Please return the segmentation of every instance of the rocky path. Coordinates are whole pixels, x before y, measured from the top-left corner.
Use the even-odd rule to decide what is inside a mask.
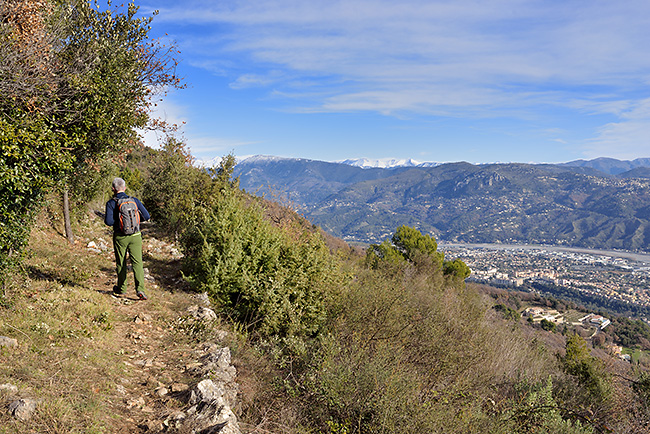
[[[120,298],[113,298],[113,305],[121,320],[115,323],[115,335],[119,342],[124,375],[116,380],[117,398],[113,404],[115,413],[120,414],[121,426],[114,432],[127,433],[213,433],[234,434],[240,432],[233,409],[237,404],[236,369],[232,366],[230,350],[225,343],[227,332],[219,330],[216,314],[210,309],[208,297],[187,292],[177,270],[179,253],[173,246],[151,237],[145,237],[144,246],[148,300],[141,301],[132,293]],[[102,290],[110,294],[114,277],[106,274],[106,284]]]
[[[16,287],[17,304],[4,306],[6,314],[0,318],[0,399],[5,409],[0,412],[0,433],[72,433],[86,432],[82,426],[93,427],[93,432],[134,434],[147,433],[237,434],[241,432],[236,417],[238,386],[229,346],[232,338],[222,327],[206,295],[193,293],[180,277],[180,254],[174,246],[157,238],[152,227],[144,231],[143,249],[148,300],[141,301],[136,297],[131,276],[126,296],[115,298],[111,292],[115,281],[112,249],[102,222],[91,222],[86,235],[71,246],[58,234],[49,229],[34,231],[33,260],[28,263],[29,274]]]

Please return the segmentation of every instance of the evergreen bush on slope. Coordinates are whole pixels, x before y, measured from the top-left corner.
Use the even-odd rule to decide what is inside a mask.
[[[302,432],[362,433],[390,432],[590,433],[610,420],[630,420],[632,414],[613,401],[599,402],[572,370],[562,370],[562,365],[541,343],[521,333],[520,325],[506,323],[476,291],[462,282],[468,271],[459,261],[445,261],[436,250],[435,240],[429,240],[412,228],[399,228],[392,240],[384,245],[386,256],[372,255],[364,262],[336,263],[319,237],[300,224],[286,224],[281,228],[269,222],[260,203],[240,191],[234,181],[223,182],[229,171],[222,170],[219,180],[213,176],[210,199],[194,196],[191,220],[183,237],[185,273],[198,290],[206,290],[222,312],[243,326],[251,342],[249,360],[256,359],[265,377],[259,379],[257,394],[245,398],[246,419],[260,425],[268,421],[269,405],[279,409],[273,427],[284,426],[279,432],[295,433]],[[343,279],[343,268],[353,279]],[[281,418],[289,414],[293,414],[291,421]]]
[[[207,292],[224,313],[264,336],[308,336],[316,334],[325,322],[326,300],[340,283],[341,275],[322,238],[319,234],[299,229],[293,232],[275,227],[265,220],[262,209],[253,202],[248,202],[237,190],[225,189],[211,209],[204,210],[197,218],[196,224],[183,237],[186,273],[197,289]]]

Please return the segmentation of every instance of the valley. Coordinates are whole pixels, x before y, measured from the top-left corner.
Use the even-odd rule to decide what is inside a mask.
[[[460,258],[471,268],[472,274],[468,280],[495,286],[535,292],[567,299],[594,310],[605,310],[631,316],[641,317],[650,316],[650,255],[634,254],[624,252],[578,249],[548,246],[536,246],[481,244],[440,244],[439,248],[448,259]]]

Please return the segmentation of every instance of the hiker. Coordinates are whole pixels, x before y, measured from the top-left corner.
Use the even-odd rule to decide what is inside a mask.
[[[147,300],[144,290],[144,272],[142,258],[142,236],[140,230],[140,222],[149,220],[150,214],[139,200],[125,195],[126,183],[122,178],[115,178],[112,183],[114,197],[106,203],[105,224],[114,228],[113,243],[116,264],[117,278],[117,284],[113,288],[114,295],[119,296],[126,293],[127,268],[127,253],[132,265],[136,294],[140,300]]]

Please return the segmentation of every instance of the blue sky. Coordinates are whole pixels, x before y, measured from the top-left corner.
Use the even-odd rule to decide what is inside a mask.
[[[600,157],[631,159],[650,156],[650,3],[646,0],[607,1],[597,0],[400,0],[225,0],[215,1],[139,0],[142,13],[160,10],[152,24],[151,36],[175,41],[181,52],[178,71],[189,87],[171,93],[158,105],[157,115],[172,122],[184,122],[181,134],[196,158],[206,159],[232,153],[239,157],[259,154],[333,161],[352,158],[393,158],[443,162],[559,162]],[[152,146],[156,140],[148,134],[145,141]]]

